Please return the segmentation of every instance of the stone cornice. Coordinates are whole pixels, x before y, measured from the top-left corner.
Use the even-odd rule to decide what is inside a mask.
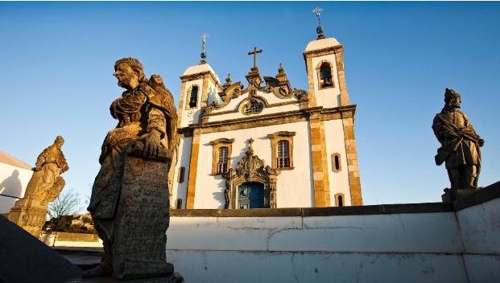
[[[220,82],[218,80],[215,76],[211,71],[205,71],[199,73],[181,76],[180,75],[181,82],[185,82],[194,80],[198,79],[202,79],[208,76],[215,82],[217,87],[220,88],[221,88]]]
[[[421,203],[419,204],[392,204],[380,205],[358,206],[330,207],[306,208],[287,208],[265,209],[187,209],[170,209],[170,217],[300,217],[350,215],[373,215],[411,213],[430,213],[453,212],[453,208],[451,204],[447,203]]]
[[[290,123],[302,121],[308,121],[313,116],[325,121],[354,117],[355,113],[356,105],[348,105],[339,107],[331,108],[315,107],[304,109],[285,112],[262,115],[257,115],[235,119],[220,121],[202,123],[189,125],[189,127],[178,129],[179,134],[185,137],[191,136],[194,129],[198,129],[202,133],[210,133],[226,131],[259,127]]]
[[[311,56],[317,57],[325,55],[332,54],[343,51],[343,45],[338,45],[336,46],[332,46],[321,49],[304,52],[303,53],[304,60],[306,60],[307,57],[313,57]]]

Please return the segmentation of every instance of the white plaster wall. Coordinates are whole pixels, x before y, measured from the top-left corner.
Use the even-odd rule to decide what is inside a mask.
[[[339,102],[340,92],[338,77],[336,59],[334,54],[330,54],[322,56],[313,58],[312,57],[313,76],[316,99],[318,106],[322,106],[328,108],[340,106]],[[319,89],[319,80],[318,73],[316,68],[323,60],[327,60],[331,64],[332,68],[332,78],[334,81],[334,87],[327,88],[323,89]]]
[[[337,253],[303,252],[247,252],[167,250],[167,260],[173,264],[176,271],[183,275],[186,282],[223,282],[258,283],[294,282],[299,283],[322,282],[328,283],[337,282],[412,282],[425,283],[446,282],[463,283],[468,282],[464,274],[462,260],[459,255],[435,254],[405,254]]]
[[[192,137],[188,137],[180,140],[178,151],[178,161],[174,169],[175,169],[172,192],[171,201],[170,203],[173,208],[176,204],[176,199],[180,198],[183,200],[182,207],[184,208],[186,204],[186,196],[188,180],[189,180],[190,162],[192,145]],[[179,184],[178,180],[179,172],[181,166],[185,167],[184,178],[184,182]]]
[[[403,252],[426,253],[459,253],[464,251],[458,233],[458,227],[452,212],[446,213],[397,214],[379,215],[361,215],[314,217],[307,217],[303,219],[303,228],[298,230],[288,229],[274,233],[269,242],[269,250],[276,251],[320,251],[343,252],[390,252],[399,253]]]
[[[460,253],[464,251],[453,211],[438,213],[371,215],[329,216],[315,217],[197,217],[171,217],[169,232],[168,249],[181,250],[216,250],[288,252],[292,251],[303,252],[396,253]]]
[[[500,199],[497,198],[478,205],[466,208],[457,212],[457,218],[461,229],[460,230],[463,240],[466,253],[464,257],[469,277],[472,282],[500,282]]]
[[[10,195],[22,197],[24,196],[25,190],[28,183],[32,176],[33,172],[31,170],[10,165],[11,164],[0,163],[0,181],[3,185],[0,188],[0,193]],[[0,213],[8,213],[16,200],[17,199],[1,196],[0,197]],[[17,169],[18,175],[14,173]],[[20,183],[20,189],[18,187]]]
[[[466,208],[457,212],[457,217],[460,225],[465,248],[469,253],[480,254],[491,254],[500,255],[500,199],[497,198],[481,204]]]
[[[237,164],[242,158],[248,148],[247,140],[251,138],[254,140],[253,144],[254,154],[265,161],[265,165],[271,165],[272,152],[271,151],[271,142],[267,135],[280,131],[286,131],[297,132],[293,139],[294,170],[283,170],[278,177],[277,186],[277,207],[311,207],[312,203],[312,195],[311,190],[312,186],[310,174],[310,147],[308,126],[308,122],[293,123],[266,127],[262,127],[217,133],[205,134],[201,135],[200,140],[200,156],[199,154],[195,199],[195,208],[222,208],[224,204],[224,198],[223,194],[224,186],[224,179],[220,176],[211,176],[212,164],[213,148],[210,142],[220,138],[236,139],[232,145],[231,167],[235,168]]]
[[[168,231],[167,258],[184,277],[189,282],[468,282],[462,257],[463,249],[454,212],[410,214],[330,216],[316,217],[171,217],[170,227]]]
[[[327,154],[328,171],[330,183],[330,205],[335,207],[335,193],[343,193],[345,197],[344,200],[344,205],[348,206],[351,205],[351,201],[349,185],[348,173],[347,158],[345,148],[345,141],[342,120],[338,119],[336,120],[324,121],[325,139]],[[341,171],[337,172],[333,172],[332,155],[334,153],[340,153]]]
[[[478,255],[466,254],[463,256],[467,272],[470,282],[485,283],[496,283],[500,282],[500,256],[496,255]]]

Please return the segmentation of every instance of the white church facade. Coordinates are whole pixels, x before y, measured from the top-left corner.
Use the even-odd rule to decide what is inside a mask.
[[[253,49],[254,65],[246,76],[247,82],[232,82],[229,76],[221,84],[216,73],[205,60],[203,51],[201,63],[187,68],[181,77],[182,84],[178,109],[178,130],[179,136],[178,159],[173,171],[171,207],[186,209],[234,209],[341,206],[362,205],[362,197],[354,130],[356,105],[351,104],[346,86],[343,57],[344,48],[335,38],[325,38],[319,29],[317,39],[309,43],[303,53],[307,70],[308,90],[297,90],[288,80],[284,68],[280,65],[275,76],[262,76],[256,64],[257,48]]]

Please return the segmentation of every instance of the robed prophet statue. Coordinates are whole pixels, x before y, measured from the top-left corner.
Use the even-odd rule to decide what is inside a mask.
[[[452,89],[446,88],[444,96],[444,100],[445,104],[441,112],[436,115],[433,121],[432,129],[441,146],[438,150],[435,159],[437,165],[445,164],[450,182],[452,191],[467,189],[477,189],[481,165],[481,154],[480,149],[484,144],[484,140],[477,134],[468,117],[460,110],[461,102],[461,95]]]
[[[142,64],[136,58],[124,58],[116,61],[113,74],[118,80],[118,85],[126,89],[121,96],[113,101],[110,107],[111,116],[118,120],[117,126],[107,134],[104,140],[99,160],[101,167],[95,179],[88,208],[99,236],[103,240],[104,255],[100,265],[83,273],[85,277],[98,277],[111,275],[118,279],[123,279],[165,276],[171,280],[166,282],[182,282],[182,277],[174,272],[173,265],[166,262],[166,233],[169,223],[169,199],[168,176],[176,146],[176,128],[177,116],[172,95],[164,86],[162,78],[158,75],[152,75],[149,80],[145,76]]]
[[[42,227],[46,220],[46,216],[48,212],[48,204],[53,201],[59,196],[65,185],[65,181],[60,175],[70,169],[62,150],[64,144],[64,140],[62,136],[57,136],[53,144],[44,149],[39,155],[34,168],[32,168],[33,174],[28,184],[23,198],[16,201],[8,216],[9,220],[17,224],[34,236],[38,238],[40,235]]]

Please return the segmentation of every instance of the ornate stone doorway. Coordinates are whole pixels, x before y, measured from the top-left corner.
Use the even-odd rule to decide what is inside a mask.
[[[225,198],[225,208],[237,209],[258,208],[277,208],[276,191],[276,185],[278,172],[270,167],[265,165],[264,161],[254,154],[251,144],[254,141],[251,139],[248,141],[249,147],[244,156],[238,164],[235,169],[231,169],[222,176],[226,179],[226,187],[224,192]]]

